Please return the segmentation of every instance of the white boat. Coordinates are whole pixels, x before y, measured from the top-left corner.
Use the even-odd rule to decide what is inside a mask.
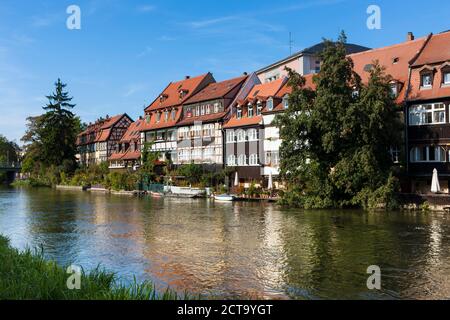
[[[220,201],[233,201],[235,200],[235,196],[227,194],[223,194],[221,195],[215,195],[214,198],[215,200]]]

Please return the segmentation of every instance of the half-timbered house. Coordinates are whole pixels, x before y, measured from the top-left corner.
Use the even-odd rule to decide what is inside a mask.
[[[103,162],[107,162],[112,153],[115,149],[117,144],[121,139],[133,121],[126,113],[112,117],[107,116],[96,121],[95,123],[88,125],[87,129],[78,135],[77,140],[78,154],[79,152],[80,157],[79,161],[82,166],[88,166],[94,164],[99,164]]]

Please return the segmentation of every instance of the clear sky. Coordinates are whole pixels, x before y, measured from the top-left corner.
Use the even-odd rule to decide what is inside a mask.
[[[159,0],[153,1],[135,0],[57,0],[1,0],[0,5],[0,134],[18,142],[25,129],[25,117],[40,114],[55,81],[59,76],[65,82],[77,105],[75,111],[86,122],[94,121],[97,117],[127,112],[133,119],[142,114],[144,106],[150,103],[170,81],[180,80],[187,75],[195,76],[210,71],[218,81],[241,75],[245,71],[250,72],[289,55],[289,32],[292,32],[294,51],[313,45],[323,38],[336,38],[341,29],[346,31],[349,42],[372,47],[378,47],[404,41],[409,30],[420,36],[450,29],[450,2],[439,0],[418,1],[364,0],[208,0]],[[381,30],[369,30],[366,25],[367,7],[376,3],[381,9]],[[74,4],[81,8],[81,30],[70,30],[66,28],[67,7]]]

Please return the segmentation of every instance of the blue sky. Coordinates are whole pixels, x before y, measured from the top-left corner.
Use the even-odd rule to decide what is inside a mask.
[[[25,117],[40,114],[46,102],[45,96],[53,90],[53,84],[59,76],[67,84],[77,106],[74,110],[86,123],[102,116],[126,112],[135,119],[143,113],[144,105],[149,104],[169,82],[211,71],[218,81],[237,76],[245,71],[250,72],[289,55],[288,38],[291,31],[294,42],[294,50],[299,50],[321,41],[323,37],[335,39],[341,29],[346,31],[349,42],[372,47],[378,47],[404,41],[408,31],[413,31],[417,37],[450,29],[448,17],[450,3],[440,0],[412,1],[318,0],[292,1],[280,0],[162,1],[98,0],[87,1],[41,0],[2,0],[0,4],[0,134],[18,142],[25,129]],[[382,12],[382,30],[368,30],[366,9],[371,4],[380,5]],[[81,30],[66,29],[67,7],[73,3],[81,8]]]

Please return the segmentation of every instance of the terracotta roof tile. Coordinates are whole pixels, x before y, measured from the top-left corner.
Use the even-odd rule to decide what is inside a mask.
[[[169,84],[161,94],[156,98],[152,104],[145,109],[145,111],[152,111],[166,108],[180,105],[183,103],[199,90],[199,86],[203,84],[206,85],[209,77],[210,77],[210,82],[214,80],[211,74],[208,73],[203,75],[175,82]],[[180,92],[185,92],[183,97],[180,97]],[[163,99],[161,100],[161,96]]]
[[[128,128],[126,132],[123,137],[122,136],[121,142],[128,142],[136,140],[140,140],[140,127],[144,124],[144,120],[143,119],[139,119],[131,124]]]
[[[438,63],[450,60],[450,31],[439,34],[433,35],[418,58],[413,64],[414,67],[421,66],[427,64],[431,64]]]
[[[239,85],[244,83],[248,76],[243,76],[236,78],[216,83],[211,83],[203,89],[194,95],[184,102],[184,104],[191,104],[199,102],[217,99],[222,98],[228,93]]]

